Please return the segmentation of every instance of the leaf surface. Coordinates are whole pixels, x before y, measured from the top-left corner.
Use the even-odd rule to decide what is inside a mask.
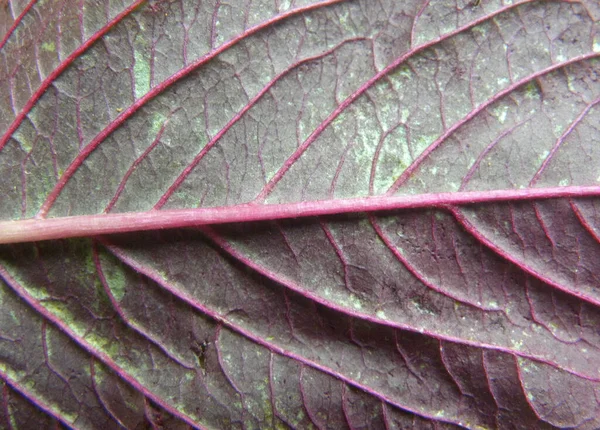
[[[75,223],[91,215],[158,213],[176,209],[240,209],[243,217],[255,207],[272,209],[272,219],[127,233],[56,240],[0,245],[0,427],[147,428],[565,428],[592,429],[600,426],[600,292],[600,235],[597,202],[600,114],[600,8],[595,0],[583,1],[313,1],[82,1],[73,6],[61,1],[0,2],[0,119],[0,220],[5,221],[60,219]],[[342,209],[352,199],[376,197],[384,201],[400,196],[427,201],[418,207],[371,212]],[[276,211],[305,205],[333,207],[328,215],[297,218],[292,209],[283,220]],[[447,199],[452,195],[468,196],[458,204]]]

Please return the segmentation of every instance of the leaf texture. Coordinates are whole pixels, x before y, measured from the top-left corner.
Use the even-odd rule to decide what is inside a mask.
[[[10,221],[196,208],[214,208],[328,202],[375,196],[432,196],[428,207],[138,232],[125,234],[0,245],[0,428],[187,428],[594,429],[600,427],[600,225],[596,196],[492,200],[492,192],[599,186],[600,8],[597,1],[301,0],[85,0],[70,2],[32,0],[0,2],[0,82],[0,221]],[[491,201],[457,205],[435,203],[439,193],[479,192]]]

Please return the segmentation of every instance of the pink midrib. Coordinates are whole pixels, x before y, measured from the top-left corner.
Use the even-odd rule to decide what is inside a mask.
[[[365,197],[277,204],[261,204],[249,203],[222,207],[187,209],[157,210],[138,212],[74,216],[44,219],[40,218],[0,222],[0,243],[13,243],[129,232],[165,229],[214,224],[232,223],[351,213],[369,212],[391,210],[476,204],[510,201],[572,197],[592,197],[600,195],[600,186],[571,186],[559,187],[436,193],[391,196]]]

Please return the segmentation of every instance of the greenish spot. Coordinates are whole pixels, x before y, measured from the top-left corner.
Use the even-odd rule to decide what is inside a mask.
[[[572,92],[573,92],[577,93],[578,91],[576,88],[575,83],[576,85],[577,79],[573,76],[574,75],[570,73],[568,74],[567,75],[567,81],[568,89]]]
[[[339,22],[346,30],[347,21],[348,23],[348,18],[349,14],[347,10],[343,13],[339,14]]]
[[[508,106],[500,106],[492,110],[493,114],[499,122],[500,124],[504,124],[505,123],[508,111]]]
[[[525,86],[525,96],[530,99],[535,99],[539,98],[539,92],[537,87],[535,83],[531,82]]]
[[[424,136],[420,136],[415,139],[415,150],[419,152],[419,153],[422,152],[434,142],[438,136],[439,135],[422,135]],[[404,161],[408,161],[407,165],[408,164],[412,163],[413,159],[408,159]]]
[[[68,308],[66,304],[61,302],[55,301],[49,301],[47,302],[43,302],[43,306],[50,312],[58,318],[74,332],[79,335],[85,334],[87,327],[83,326],[75,317]]]
[[[513,348],[518,351],[523,347],[523,341],[521,340],[511,339],[511,343]]]
[[[487,33],[487,30],[481,26],[476,26],[471,30],[475,33],[478,33],[480,36],[485,37]]]
[[[129,397],[125,402],[125,403],[129,409],[133,410],[137,410],[137,409],[139,406],[138,402],[137,404],[133,399],[129,399]]]
[[[184,190],[176,191],[170,201],[174,201],[181,202],[181,207],[193,208],[198,206],[198,198],[192,194]]]
[[[10,408],[8,414],[9,414],[12,427],[13,428],[19,428],[19,424],[16,420],[16,414],[10,412]]]
[[[85,340],[95,349],[103,352],[112,357],[118,357],[120,352],[119,344],[114,342],[110,339],[100,336],[95,333],[91,332],[85,334]],[[129,351],[130,353],[133,351]]]
[[[272,404],[268,392],[268,378],[265,384],[266,385],[260,384],[259,390],[260,388],[260,394],[262,406],[263,413],[265,418],[265,422],[272,422],[274,417],[273,418],[273,413]]]
[[[405,170],[408,165],[413,161],[407,146],[406,133],[404,127],[398,127],[386,137],[380,153],[377,168],[375,174],[373,187],[376,194],[385,192],[390,188],[395,181]]]
[[[156,137],[167,120],[166,116],[159,112],[155,112],[152,116],[151,123],[151,134]]]
[[[384,311],[380,310],[379,309],[376,313],[376,316],[381,319],[386,321],[387,317]]]
[[[600,51],[600,35],[598,35],[594,37],[593,44],[593,51],[597,53],[599,53]]]
[[[408,119],[410,114],[410,110],[407,108],[402,108],[401,111],[401,117],[400,122],[404,124],[405,124]]]
[[[19,138],[19,142],[22,149],[25,153],[29,153],[32,151],[33,147],[31,143],[28,139],[25,139]]]
[[[46,288],[42,287],[29,287],[28,285],[27,289],[28,293],[36,300],[40,301],[48,299],[49,297],[48,293]]]
[[[362,309],[362,303],[360,299],[358,298],[353,294],[351,294],[349,298],[350,306],[351,306],[356,309]]]
[[[564,126],[561,124],[559,124],[554,127],[554,133],[556,137],[561,136],[564,130]]]
[[[45,42],[41,44],[41,49],[46,52],[54,52],[56,51],[56,47],[54,42]]]
[[[145,95],[150,89],[150,67],[148,62],[146,58],[143,53],[144,49],[139,48],[134,50],[134,63],[135,91],[135,95],[136,99],[138,99]],[[137,38],[135,42],[140,42]]]
[[[563,55],[559,54],[557,54],[555,60],[557,62],[562,62],[560,63],[567,61],[567,57]]]
[[[400,77],[406,78],[410,78],[412,77],[412,73],[411,69],[407,66],[401,66],[397,73]]]
[[[96,385],[101,386],[103,385],[105,380],[106,380],[106,372],[103,365],[101,363],[97,363],[94,367],[95,367],[94,378]],[[87,366],[84,368],[89,371],[89,367]],[[88,376],[91,377],[91,373],[88,373]]]
[[[419,299],[416,298],[411,300],[412,303],[416,310],[423,314],[433,316],[437,315],[436,314],[433,310],[429,308],[427,304],[421,302]]]
[[[115,298],[117,302],[121,301],[125,295],[127,282],[126,279],[126,275],[121,267],[115,265],[111,265],[109,269],[105,270],[104,273],[108,286],[112,294]]]

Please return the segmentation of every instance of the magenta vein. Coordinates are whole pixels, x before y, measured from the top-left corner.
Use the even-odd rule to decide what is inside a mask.
[[[105,293],[108,297],[114,310],[119,316],[125,325],[138,334],[146,341],[150,343],[159,349],[170,359],[178,365],[188,370],[195,370],[194,366],[188,363],[185,363],[185,359],[180,359],[165,346],[155,339],[153,335],[147,332],[145,328],[140,327],[135,322],[130,319],[113,294],[108,281],[106,278],[97,246],[96,241],[93,241],[92,246],[92,259],[97,273]]]
[[[514,125],[508,129],[504,131],[491,142],[480,154],[463,178],[463,179],[459,188],[459,191],[463,191],[466,187],[471,179],[479,168],[484,158],[494,149],[497,144],[505,138],[510,135],[517,130],[517,129],[531,120],[531,116]]]
[[[397,248],[388,235],[379,224],[374,216],[370,214],[369,220],[373,228],[378,236],[390,251],[405,268],[409,272],[421,283],[436,293],[444,295],[466,306],[471,307],[480,311],[498,311],[491,309],[485,308],[469,301],[469,299],[458,296],[457,295],[437,286],[428,280],[427,277],[420,273]]]
[[[31,0],[23,10],[19,16],[15,19],[12,25],[9,29],[0,43],[0,51],[3,48],[16,29],[30,10],[37,2],[39,0]]]
[[[264,201],[273,190],[276,185],[292,166],[332,122],[351,104],[369,89],[378,81],[394,70],[401,64],[413,56],[439,43],[480,24],[502,13],[526,3],[532,2],[538,0],[525,0],[525,1],[505,6],[489,14],[483,16],[463,26],[411,49],[399,57],[364,83],[364,84],[342,102],[338,106],[311,134],[284,163],[282,167],[278,170],[263,188],[254,201],[259,202]]]
[[[318,420],[315,418],[311,408],[308,407],[308,403],[306,397],[306,391],[304,387],[304,378],[305,366],[299,366],[298,379],[298,386],[300,394],[302,401],[302,405],[307,417],[311,424],[312,424],[319,430],[323,430],[323,426],[319,424]],[[343,384],[339,384],[341,385],[343,391]]]
[[[304,64],[323,58],[331,54],[345,44],[364,40],[368,39],[361,37],[347,40],[322,53],[301,60],[295,63],[280,73],[271,80],[237,113],[234,116],[201,150],[182,172],[154,206],[154,209],[160,209],[165,205],[167,201],[185,179],[201,161],[204,157],[237,122],[242,118],[245,113],[258,103],[258,102],[276,83],[293,70]]]
[[[443,341],[447,341],[457,344],[471,346],[488,350],[498,351],[515,355],[549,365],[581,378],[593,381],[600,382],[600,377],[591,376],[566,368],[558,363],[534,354],[515,350],[507,347],[475,341],[438,333],[395,321],[382,319],[369,314],[345,307],[306,290],[292,281],[264,267],[245,256],[231,245],[216,232],[208,227],[200,230],[212,241],[233,258],[266,278],[311,300],[325,307],[349,316],[372,323],[427,336]],[[125,262],[139,272],[148,275],[150,269],[143,268],[139,269],[134,260],[126,256],[122,251],[119,255],[114,254],[120,259],[126,258],[130,262]],[[150,278],[160,283],[162,278]],[[409,363],[404,354],[400,353],[410,367]],[[115,254],[116,249],[109,249]],[[176,294],[174,287],[172,292]]]
[[[573,131],[589,112],[592,109],[600,102],[600,97],[594,100],[586,106],[560,137],[558,138],[550,152],[534,176],[529,185],[533,186],[537,183],[541,176],[543,172],[547,167],[550,163],[556,153],[566,139]]]
[[[0,378],[8,385],[35,406],[45,413],[63,424],[68,428],[73,429],[78,429],[73,424],[57,412],[49,405],[42,400],[41,400],[39,395],[33,393],[27,389],[20,383],[12,379],[7,373],[0,369]],[[6,420],[10,420],[9,415]]]
[[[234,223],[363,212],[436,207],[445,207],[449,205],[467,205],[479,203],[572,197],[592,197],[600,195],[600,185],[517,189],[433,193],[410,195],[390,195],[277,204],[263,204],[249,203],[219,207],[187,209],[155,210],[140,212],[112,213],[51,218],[36,218],[21,220],[0,221],[0,243],[14,243],[139,231],[157,230],[215,224]]]
[[[196,60],[169,77],[148,91],[145,95],[138,99],[119,115],[88,143],[67,168],[40,208],[37,217],[44,218],[70,179],[89,156],[106,138],[122,125],[136,112],[154,98],[177,82],[225,51],[249,36],[286,19],[309,11],[342,2],[347,0],[325,0],[321,2],[297,8],[271,18],[247,30]],[[0,150],[3,144],[0,140]]]
[[[136,260],[132,258],[115,246],[106,241],[102,241],[109,251],[135,271],[142,274],[155,282],[162,288],[201,313],[208,316],[234,332],[267,349],[271,352],[292,359],[309,367],[318,370],[379,399],[398,408],[422,417],[439,421],[458,424],[458,422],[434,415],[431,415],[399,403],[369,387],[358,382],[333,369],[265,340],[259,336],[231,321],[224,316],[208,307],[191,296],[172,285],[159,274],[152,269],[138,264]]]
[[[110,212],[114,207],[125,188],[127,182],[132,174],[133,174],[146,158],[155,148],[161,141],[162,136],[172,116],[176,112],[171,112],[163,123],[152,143],[146,149],[131,165],[123,177],[117,188],[117,190],[109,203],[106,207],[104,211],[106,213]]]
[[[535,382],[533,385],[532,390],[526,388],[523,376],[523,370],[518,362],[518,358],[513,356],[513,359],[518,378],[519,383],[522,394],[522,398],[528,405],[533,413],[538,419],[540,421],[552,425],[554,420],[545,418],[543,410],[544,409],[543,402],[539,409],[533,402],[533,396],[536,392],[538,388],[537,388]],[[542,413],[537,410],[542,408]]]
[[[520,269],[549,285],[571,296],[577,297],[579,299],[596,306],[600,306],[600,299],[589,294],[579,292],[573,289],[569,289],[530,266],[521,261],[499,246],[490,239],[480,232],[478,228],[470,222],[468,218],[456,207],[448,207],[447,209],[464,228],[468,232],[478,241],[485,246],[504,259],[514,264]]]
[[[577,204],[577,203],[570,199],[570,205],[575,215],[580,223],[589,234],[594,238],[596,242],[600,244],[600,235],[596,231],[593,226],[589,223],[586,217]]]
[[[292,423],[285,417],[280,413],[279,408],[275,400],[275,396],[273,384],[274,379],[273,372],[273,358],[276,356],[271,351],[269,359],[269,377],[268,375],[269,383],[269,395],[271,403],[273,406],[273,410],[274,414],[277,418],[283,422],[290,428],[294,428],[294,424]]]
[[[405,170],[402,174],[387,191],[388,194],[393,194],[403,185],[419,166],[430,156],[432,152],[444,142],[451,135],[458,129],[464,125],[488,107],[502,98],[506,96],[520,87],[542,76],[569,65],[600,56],[599,52],[592,52],[584,55],[577,56],[563,62],[557,63],[550,66],[524,78],[516,82],[497,93],[492,97],[479,105],[459,121],[446,130],[442,135],[428,146]]]
[[[22,285],[16,281],[2,265],[0,265],[0,276],[16,295],[24,301],[46,320],[50,322],[65,334],[75,343],[85,351],[105,364],[117,375],[125,381],[131,386],[175,417],[180,419],[185,422],[193,428],[204,429],[190,417],[184,414],[174,407],[167,403],[159,396],[155,394],[139,382],[121,367],[107,354],[98,350],[74,332],[67,323],[63,321],[43,306],[33,297],[29,293]]]
[[[91,358],[89,367],[90,371],[90,378],[94,394],[102,408],[107,414],[109,416],[121,427],[125,429],[128,427],[111,411],[110,407],[106,403],[101,394],[98,387],[97,388],[96,381],[95,360]]]
[[[60,75],[79,57],[123,19],[147,0],[136,0],[132,5],[116,16],[81,45],[76,49],[61,63],[46,78],[32,95],[4,134],[0,139],[0,152],[10,139],[14,132],[18,129],[22,122],[46,91]]]

